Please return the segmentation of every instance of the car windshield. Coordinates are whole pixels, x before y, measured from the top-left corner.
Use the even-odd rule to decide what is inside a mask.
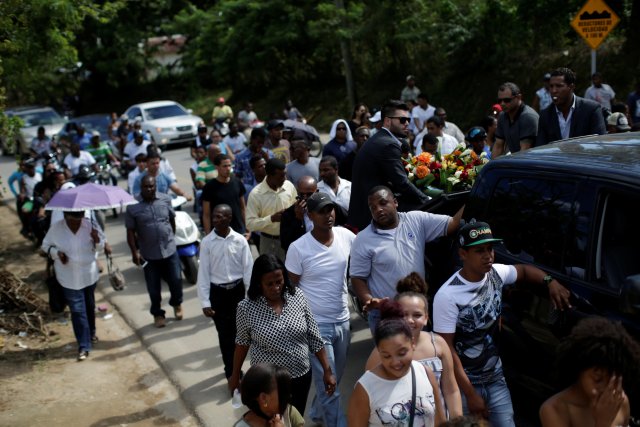
[[[31,127],[49,125],[63,123],[64,120],[53,110],[45,110],[41,111],[23,112],[15,114],[22,119],[24,123],[23,127]]]
[[[98,117],[78,118],[74,120],[76,129],[79,124],[84,128],[87,133],[90,133],[95,130],[100,132],[102,134],[106,134],[108,126],[110,125],[110,121],[108,116]]]
[[[180,116],[188,114],[183,108],[176,104],[171,105],[167,105],[153,108],[145,109],[145,115],[147,120],[152,120],[161,119],[169,117]]]

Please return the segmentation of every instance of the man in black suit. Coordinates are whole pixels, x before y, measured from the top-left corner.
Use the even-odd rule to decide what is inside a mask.
[[[576,77],[575,73],[567,68],[558,68],[551,73],[549,88],[553,103],[540,113],[536,146],[544,145],[551,142],[574,137],[596,134],[603,135],[607,133],[600,104],[574,95]]]
[[[397,197],[400,211],[418,210],[429,198],[409,181],[401,160],[402,155],[401,148],[402,140],[408,136],[408,128],[410,121],[410,113],[408,107],[403,102],[396,100],[391,100],[384,105],[381,110],[383,123],[383,127],[363,145],[356,156],[353,166],[352,183],[352,190],[349,208],[348,224],[358,230],[364,229],[371,221],[371,214],[367,201],[367,195],[372,187],[381,185],[388,186]]]

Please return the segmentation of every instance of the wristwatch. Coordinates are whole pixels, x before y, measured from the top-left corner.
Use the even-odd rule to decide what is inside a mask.
[[[552,276],[547,274],[543,278],[543,284],[548,287],[549,285],[554,279]]]

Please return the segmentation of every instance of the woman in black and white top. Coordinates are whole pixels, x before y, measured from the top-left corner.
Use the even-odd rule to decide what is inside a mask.
[[[291,284],[283,264],[276,256],[265,254],[257,258],[254,264],[247,298],[238,304],[236,322],[236,343],[232,376],[228,379],[231,392],[239,386],[242,365],[249,350],[251,364],[268,363],[287,368],[292,376],[291,384],[292,404],[303,416],[311,381],[309,352],[314,353],[323,366],[326,391],[330,396],[335,391],[336,381],[327,358],[319,330],[302,292]]]

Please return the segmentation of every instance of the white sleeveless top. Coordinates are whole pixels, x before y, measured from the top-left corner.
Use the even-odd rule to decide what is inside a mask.
[[[411,369],[403,377],[396,380],[386,380],[368,370],[358,381],[364,389],[368,395],[370,409],[369,426],[379,426],[408,427],[409,422],[412,390],[412,380]],[[414,427],[434,427],[435,403],[433,389],[423,366],[420,362],[412,361],[416,376],[416,406],[414,422]]]

